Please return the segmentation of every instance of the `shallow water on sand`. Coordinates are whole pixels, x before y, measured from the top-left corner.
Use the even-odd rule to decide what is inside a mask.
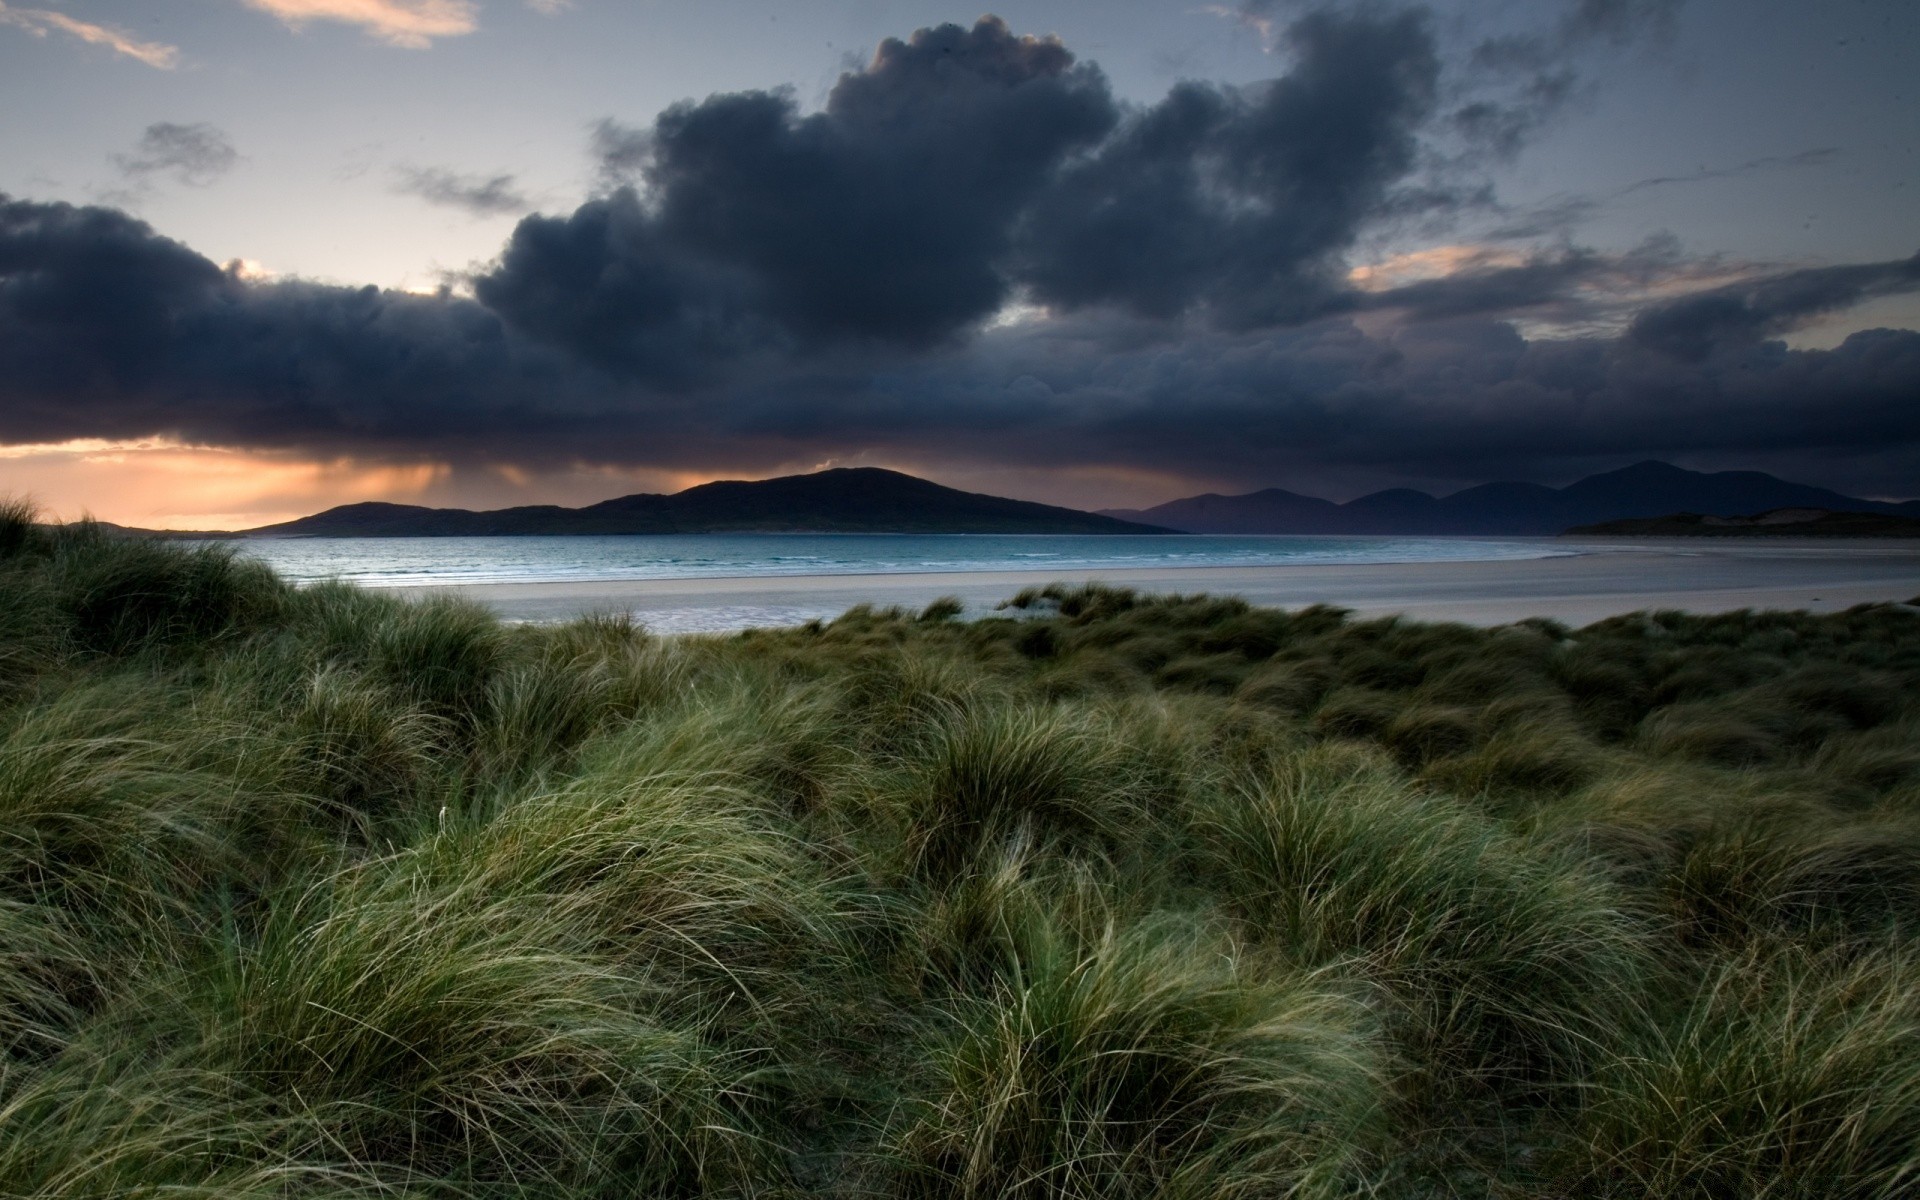
[[[1010,571],[1060,571],[1063,578],[1092,569],[1314,565],[1425,562],[1502,561],[1555,557],[1575,552],[1546,540],[1393,537],[821,534],[679,535],[244,539],[235,545],[298,583],[336,578],[375,588],[470,584]]]

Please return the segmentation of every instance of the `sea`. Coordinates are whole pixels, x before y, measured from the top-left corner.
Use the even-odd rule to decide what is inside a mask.
[[[1517,560],[1559,556],[1571,552],[1548,541],[1407,537],[813,534],[664,535],[248,539],[235,543],[242,553],[263,560],[297,584],[336,578],[372,588],[478,584],[921,573],[1306,565]]]
[[[372,588],[411,588],[502,583],[586,582],[974,572],[1045,571],[1069,581],[1087,570],[1104,569],[1491,561],[1558,557],[1572,552],[1550,540],[1428,537],[815,534],[664,535],[245,539],[234,543],[241,553],[264,561],[297,584],[337,579]],[[648,612],[647,624],[660,631],[699,632],[796,623],[833,614],[809,609],[714,605]]]

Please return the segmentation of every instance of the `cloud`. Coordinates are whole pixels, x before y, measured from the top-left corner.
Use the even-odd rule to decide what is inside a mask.
[[[1687,174],[1651,177],[1637,181],[1612,193],[1612,199],[1654,188],[1742,177],[1760,172],[1820,166],[1831,161],[1841,153],[1837,146],[1811,149],[1790,155],[1765,156],[1727,167],[1703,168]]]
[[[1786,155],[1769,155],[1726,166],[1702,168],[1682,174],[1649,177],[1599,195],[1563,195],[1520,211],[1495,204],[1493,208],[1504,220],[1485,235],[1490,239],[1509,241],[1534,241],[1546,238],[1566,239],[1573,230],[1618,200],[1648,190],[1747,177],[1756,174],[1824,167],[1842,154],[1838,147],[1821,147]]]
[[[0,442],[52,442],[142,428],[192,444],[263,446],[418,447],[502,434],[535,420],[565,428],[571,403],[606,409],[624,400],[576,365],[508,335],[497,317],[471,300],[256,278],[217,265],[117,210],[0,199],[0,390],[10,398],[0,419]]]
[[[741,271],[705,261],[671,242],[631,188],[589,203],[565,217],[530,217],[520,222],[495,269],[473,280],[479,299],[520,332],[617,373],[662,388],[683,389],[744,368],[747,360],[788,340],[764,311],[755,283]]]
[[[521,214],[535,206],[519,187],[513,174],[485,175],[457,173],[447,169],[402,166],[396,169],[395,191],[415,195],[437,205],[459,209],[480,217]]]
[[[1014,226],[1068,154],[1099,142],[1119,117],[1105,79],[1050,39],[1015,36],[995,17],[969,28],[947,25],[883,42],[868,68],[842,76],[819,113],[802,117],[791,95],[765,91],[732,93],[662,112],[645,139],[606,125],[596,140],[618,159],[640,163],[648,197],[629,190],[584,206],[570,217],[531,217],[515,232],[496,270],[475,280],[478,295],[512,322],[607,365],[648,376],[680,371],[670,345],[682,337],[729,350],[775,337],[806,345],[864,341],[921,348],[958,334],[1001,309],[1014,287],[999,265],[1011,248]]]
[[[113,156],[113,161],[121,172],[130,179],[143,183],[156,176],[166,176],[181,184],[196,187],[209,186],[228,173],[241,159],[226,133],[211,125],[203,123],[185,124],[160,122],[147,126],[132,153]]]
[[[1498,241],[1442,246],[1357,269],[1350,277],[1363,294],[1351,298],[1350,311],[1388,311],[1405,320],[1425,322],[1487,316],[1523,321],[1530,327],[1563,335],[1621,332],[1636,313],[1679,294],[1697,292],[1735,280],[1751,280],[1768,273],[1766,266],[1688,255],[1676,238],[1657,234],[1625,253],[1602,253],[1565,242],[1551,249],[1516,250]]]
[[[1133,115],[1100,151],[1066,166],[1056,184],[1041,196],[1022,227],[1017,272],[1041,302],[1071,308],[1109,303],[1146,316],[1173,317],[1201,307],[1222,324],[1247,327],[1298,320],[1330,305],[1344,269],[1338,261],[1364,222],[1392,207],[1395,189],[1415,163],[1417,129],[1432,109],[1438,66],[1432,36],[1421,13],[1340,17],[1318,11],[1292,24],[1283,36],[1295,59],[1289,75],[1245,90],[1182,83],[1161,103]]]
[[[803,117],[788,94],[742,91],[672,108],[645,129],[603,120],[591,135],[605,196],[574,215],[530,218],[477,288],[483,300],[520,328],[640,377],[689,379],[702,352],[679,332],[728,354],[775,343],[815,347],[863,340],[912,349],[967,335],[1017,299],[1056,312],[1108,308],[1164,320],[1196,318],[1225,328],[1273,327],[1354,308],[1344,260],[1364,230],[1492,205],[1484,186],[1432,175],[1426,136],[1447,123],[1443,58],[1426,10],[1308,9],[1275,31],[1291,67],[1282,77],[1244,88],[1184,82],[1149,107],[1121,105],[1100,73],[1051,40],[1016,37],[993,17],[969,29],[949,25],[883,44],[869,67],[843,75],[821,112]],[[1669,4],[1581,2],[1548,31],[1477,51],[1543,69],[1588,43],[1627,40],[1664,20]],[[1479,311],[1519,292],[1540,304],[1584,267],[1571,260],[1477,278]],[[1465,290],[1431,287],[1400,297],[1404,309],[1457,311]],[[1276,20],[1282,5],[1263,5],[1257,15]]]
[[[428,48],[436,38],[464,36],[477,28],[477,4],[472,0],[241,0],[247,6],[273,15],[297,29],[312,21],[328,21],[360,26],[371,36],[395,46],[414,49]]]
[[[180,55],[178,48],[164,43],[143,41],[115,27],[83,21],[55,11],[14,7],[0,1],[0,24],[21,28],[36,36],[44,37],[49,31],[58,31],[92,44],[105,46],[114,52],[158,69],[168,70],[177,67]]]
[[[604,174],[636,176],[646,189],[617,191],[565,217],[528,217],[493,270],[474,281],[480,299],[523,330],[640,378],[694,379],[699,360],[781,345],[803,349],[863,342],[913,351],[967,334],[1020,295],[1062,310],[1104,306],[1167,319],[1191,312],[1234,328],[1293,322],[1340,305],[1341,257],[1364,222],[1402,203],[1400,184],[1415,161],[1417,127],[1431,108],[1436,61],[1425,20],[1417,15],[1338,17],[1313,13],[1287,32],[1298,59],[1288,76],[1251,89],[1183,85],[1151,109],[1124,111],[1097,69],[1077,62],[1057,41],[1016,36],[994,17],[884,42],[869,67],[842,76],[821,112],[802,117],[788,94],[739,92],[669,109],[645,132],[605,122],[593,133]]]
[[[1443,56],[1428,18],[1367,8],[1293,21],[1286,73],[1255,88],[1183,84],[1153,105],[1122,104],[1099,71],[1054,40],[1020,37],[993,19],[888,41],[810,113],[781,91],[727,93],[669,109],[644,128],[606,123],[592,137],[601,161],[627,181],[567,212],[526,216],[466,295],[417,296],[226,270],[116,210],[0,199],[0,444],[153,438],[307,457],[543,469],[572,462],[663,471],[770,471],[836,459],[1196,479],[1211,487],[1394,479],[1556,478],[1644,457],[1818,463],[1828,484],[1898,495],[1920,472],[1920,331],[1872,329],[1829,349],[1792,349],[1778,338],[1801,323],[1876,297],[1920,291],[1920,258],[1788,270],[1691,257],[1670,238],[1618,254],[1577,247],[1459,242],[1353,265],[1379,229],[1446,200],[1423,174],[1430,139],[1448,122]],[[462,204],[515,191],[513,182],[418,168],[415,181]]]
[[[1510,157],[1574,99],[1588,91],[1580,63],[1595,50],[1621,50],[1637,44],[1662,45],[1672,38],[1684,0],[1573,0],[1551,24],[1518,33],[1506,33],[1479,40],[1467,57],[1462,100],[1451,116],[1451,125],[1470,145],[1497,156]]]
[[[1647,457],[1764,456],[1824,464],[1825,479],[1896,495],[1920,474],[1920,334],[1906,329],[1859,332],[1834,350],[1792,350],[1764,335],[1774,317],[1721,322],[1705,355],[1676,355],[1652,324],[1618,335],[1527,339],[1505,320],[1467,314],[1368,330],[1339,315],[1280,329],[1209,329],[1103,310],[1003,326],[911,354],[876,355],[856,345],[789,355],[775,342],[748,343],[718,380],[686,376],[670,387],[602,371],[578,355],[546,345],[476,300],[243,278],[113,210],[0,202],[0,387],[11,399],[0,415],[0,443],[171,437],[183,442],[395,461],[543,464],[585,462],[659,468],[752,470],[854,455],[893,461],[1147,471],[1254,487],[1288,479],[1562,477],[1580,467]],[[1808,313],[1851,297],[1914,289],[1920,259],[1778,274],[1730,291],[1754,313]],[[624,201],[613,198],[568,219],[588,246],[621,239]],[[741,326],[676,309],[651,327],[685,347]],[[578,291],[557,287],[552,304],[580,303]],[[561,314],[567,329],[585,328],[579,312]]]
[[[1119,467],[1151,470],[1244,490],[1311,479],[1330,489],[1352,480],[1474,483],[1492,479],[1566,479],[1590,469],[1651,457],[1740,464],[1762,457],[1819,466],[1825,477],[1863,491],[1911,495],[1920,471],[1920,411],[1910,401],[1920,383],[1920,332],[1886,329],[1857,334],[1832,351],[1795,351],[1765,340],[1699,362],[1677,361],[1619,335],[1529,340],[1504,321],[1463,319],[1371,332],[1336,317],[1279,332],[1214,331],[1170,342],[1098,317],[1072,328],[1033,326],[989,334],[967,354],[868,375],[856,389],[826,378],[813,387],[793,380],[736,401],[734,417],[744,445],[776,433],[790,442],[1017,467]]]
[[[1440,320],[1491,314],[1515,315],[1551,307],[1562,320],[1572,317],[1570,308],[1578,302],[1575,290],[1615,264],[1603,256],[1585,250],[1571,249],[1558,252],[1530,255],[1516,261],[1507,255],[1469,254],[1454,261],[1443,275],[1379,290],[1360,301],[1355,307],[1398,310],[1418,320]]]
[[[1635,344],[1679,360],[1697,362],[1731,349],[1737,351],[1756,342],[1796,329],[1814,318],[1882,296],[1920,292],[1920,255],[1905,260],[1797,270],[1696,293],[1648,309],[1634,319],[1627,335]]]
[[[651,130],[627,126],[609,118],[594,123],[590,128],[590,153],[596,163],[600,184],[610,190],[618,186],[631,184],[639,180],[652,157],[654,146]]]

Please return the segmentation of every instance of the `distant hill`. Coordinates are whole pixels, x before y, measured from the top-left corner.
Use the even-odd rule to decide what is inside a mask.
[[[909,475],[877,468],[844,468],[767,480],[713,482],[670,495],[635,494],[576,509],[553,506],[530,506],[480,512],[382,503],[344,505],[296,520],[246,531],[249,537],[352,537],[795,532],[1094,534],[1167,534],[1169,529],[1066,508],[955,490]]]
[[[1920,538],[1920,517],[1860,512],[1835,512],[1822,509],[1782,508],[1743,517],[1726,517],[1684,512],[1655,518],[1625,519],[1569,528],[1564,536],[1819,537]]]
[[[1920,518],[1920,500],[1894,504],[1866,500],[1752,471],[1701,473],[1654,460],[1587,478],[1561,489],[1526,483],[1488,483],[1440,498],[1404,488],[1380,492],[1339,504],[1274,488],[1235,497],[1210,494],[1172,501],[1146,510],[1102,510],[1105,515],[1197,533],[1288,534],[1469,534],[1554,535],[1570,527],[1617,520],[1694,513],[1727,516],[1794,508],[1875,513]]]

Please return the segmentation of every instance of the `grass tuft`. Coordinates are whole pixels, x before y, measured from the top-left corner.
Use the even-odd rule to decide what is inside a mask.
[[[1031,922],[982,999],[959,1006],[952,1019],[928,1030],[936,1073],[928,1095],[906,1110],[912,1120],[892,1138],[906,1171],[903,1195],[968,1197],[1255,1196],[1345,1195],[1358,1179],[1383,1108],[1383,1077],[1366,1007],[1313,973],[1265,966],[1222,934],[1176,918],[1081,934],[1062,922]]]
[[[1299,751],[1219,797],[1199,818],[1207,876],[1249,925],[1301,962],[1350,964],[1386,985],[1401,1013],[1400,1032],[1414,1051],[1454,1076],[1537,1081],[1580,1069],[1612,1015],[1609,1001],[1647,972],[1618,896],[1601,876],[1572,859],[1531,848],[1484,817],[1440,798],[1421,795],[1383,760],[1355,748],[1334,746]]]
[[[1909,1193],[1920,1175],[1920,982],[1910,954],[1858,959],[1783,946],[1758,948],[1710,966],[1699,987],[1670,1014],[1649,1014],[1638,1037],[1602,1067],[1582,1132],[1583,1167],[1572,1173],[1584,1192],[1622,1196],[1695,1196],[1889,1198]]]

